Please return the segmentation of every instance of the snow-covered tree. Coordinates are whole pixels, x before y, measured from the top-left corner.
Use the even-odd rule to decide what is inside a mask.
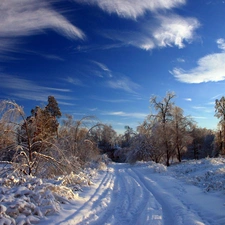
[[[183,115],[183,111],[180,107],[174,106],[171,111],[172,119],[170,122],[171,126],[172,141],[173,145],[174,148],[176,152],[176,156],[179,162],[181,162],[182,156],[187,149],[188,144],[190,144],[192,140],[191,134],[191,130],[193,125],[193,121],[188,117]]]
[[[220,140],[218,140],[221,144],[220,148],[221,146],[220,152],[221,154],[225,154],[225,97],[223,96],[222,95],[221,99],[216,99],[215,102],[215,118],[216,116],[219,120],[219,126]]]
[[[37,106],[35,112],[32,116],[26,117],[23,108],[16,103],[12,101],[3,100],[0,104],[1,113],[1,117],[0,121],[10,125],[10,130],[7,132],[14,136],[12,140],[14,145],[6,150],[13,152],[11,160],[16,170],[29,175],[48,175],[45,171],[54,171],[58,173],[63,173],[69,167],[72,169],[65,156],[61,150],[57,147],[56,128],[58,128],[50,125],[55,124],[55,118],[44,110],[38,107]]]
[[[70,158],[70,160],[76,167],[83,166],[88,162],[95,159],[99,154],[98,143],[93,140],[93,136],[89,134],[91,133],[91,131],[94,127],[98,127],[96,119],[92,116],[88,116],[84,117],[79,120],[74,120],[72,116],[70,115],[66,115],[66,119],[62,121],[62,125],[59,130],[59,136],[58,140],[60,148],[64,150],[66,155]]]
[[[152,96],[150,99],[151,108],[152,107],[155,109],[156,113],[157,114],[153,115],[158,122],[161,123],[162,127],[162,133],[164,140],[164,144],[166,159],[166,165],[169,166],[170,164],[170,159],[173,154],[173,148],[171,147],[170,138],[170,127],[169,123],[171,120],[171,111],[174,104],[171,100],[175,97],[175,93],[171,92],[168,92],[165,97],[161,100],[157,100],[157,98],[156,96]]]

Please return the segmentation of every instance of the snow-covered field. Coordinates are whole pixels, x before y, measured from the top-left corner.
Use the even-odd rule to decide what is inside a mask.
[[[217,159],[205,159],[197,161],[189,161],[174,165],[168,168],[160,164],[156,164],[151,162],[146,163],[140,162],[134,165],[112,163],[103,169],[98,171],[94,169],[84,172],[78,175],[73,174],[53,180],[44,180],[32,177],[19,178],[12,175],[6,178],[0,179],[0,224],[37,224],[42,225],[47,224],[74,225],[78,224],[83,225],[87,224],[104,225],[102,224],[127,225],[139,224],[141,225],[150,224],[157,225],[161,224],[168,225],[225,225],[225,159],[219,158]]]

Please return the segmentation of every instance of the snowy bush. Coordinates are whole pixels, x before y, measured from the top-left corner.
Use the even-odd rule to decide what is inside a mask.
[[[198,160],[193,160],[181,163],[182,164],[175,165],[170,168],[170,171],[177,177],[190,183],[203,188],[206,192],[211,191],[217,190],[225,192],[225,178],[224,180],[225,172],[225,159],[223,158],[208,158],[204,159]]]
[[[95,175],[94,171],[83,170],[78,174],[71,173],[65,176],[61,176],[56,179],[44,179],[38,178],[31,176],[19,176],[16,173],[0,178],[0,225],[12,225],[16,224],[19,225],[32,224],[37,223],[41,219],[46,216],[54,214],[60,211],[62,204],[68,204],[70,200],[74,200],[78,198],[77,190],[81,190],[82,186],[86,186],[91,184],[91,178]]]

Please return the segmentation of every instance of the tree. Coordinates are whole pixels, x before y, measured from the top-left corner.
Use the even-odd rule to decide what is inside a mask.
[[[161,162],[162,159],[165,153],[164,148],[164,139],[162,133],[162,124],[155,120],[153,116],[149,115],[140,126],[138,126],[137,130],[142,140],[142,149],[139,149],[144,153],[140,154],[146,156],[141,160],[146,160],[147,158],[157,163]]]
[[[36,130],[36,134],[40,133],[44,134],[43,133],[50,135],[57,135],[58,128],[59,124],[57,120],[58,119],[61,117],[61,112],[58,106],[58,104],[54,96],[49,96],[48,99],[48,103],[43,109],[38,106],[31,110],[31,117],[34,117],[37,123],[36,125],[37,129]]]
[[[55,118],[60,118],[62,114],[61,113],[60,108],[59,110],[58,104],[55,98],[53,97],[55,96],[48,96],[48,103],[46,107],[45,106],[45,111],[46,111],[52,116]]]
[[[169,125],[168,121],[172,120],[171,119],[171,113],[172,107],[174,103],[170,101],[175,97],[175,93],[171,92],[168,92],[164,98],[160,101],[158,101],[156,96],[151,97],[150,99],[150,103],[152,107],[156,110],[157,114],[155,115],[154,116],[158,122],[160,122],[162,125],[162,134],[164,138],[164,144],[166,156],[166,165],[169,166],[170,164],[170,159],[173,153],[173,149],[172,149],[169,136],[170,135],[169,128],[168,124]]]
[[[117,135],[115,131],[112,127],[113,126],[107,125],[101,126],[102,129],[100,129],[101,131],[101,138],[99,140],[98,145],[100,149],[101,149],[105,152],[106,152],[113,149],[115,147],[116,143]]]
[[[35,114],[31,116],[26,117],[22,107],[12,101],[5,100],[0,103],[0,107],[1,115],[0,123],[4,123],[10,125],[8,132],[14,135],[13,141],[14,145],[7,150],[12,150],[13,152],[12,162],[15,170],[22,172],[23,174],[34,175],[46,175],[44,176],[53,175],[52,170],[59,174],[72,169],[72,165],[68,161],[63,153],[57,146],[57,140],[55,137],[55,132],[54,135],[50,131],[52,129],[48,123],[48,120],[52,120],[52,116],[44,110],[36,106]],[[47,120],[46,115],[48,115],[48,119]]]
[[[14,121],[18,119],[19,115],[18,111],[14,110],[13,104],[14,105],[15,104],[13,101],[11,105],[7,103],[11,102],[9,101],[0,101],[0,147],[1,153],[0,160],[4,160],[11,161],[15,152],[16,147],[16,143],[17,139],[15,133],[17,126],[14,122],[12,123],[9,121]],[[22,108],[19,109],[22,111]]]
[[[124,128],[125,128],[125,131],[123,137],[122,147],[129,147],[132,139],[135,135],[135,133],[131,127],[126,125]]]
[[[215,136],[212,130],[204,128],[196,127],[198,126],[194,125],[191,130],[190,132],[192,139],[192,141],[188,146],[187,152],[185,153],[185,157],[191,159],[195,159],[197,160],[201,158],[216,156],[215,154],[217,153],[216,144],[214,138],[215,140]]]
[[[179,162],[181,162],[182,156],[187,149],[186,148],[186,147],[192,140],[190,133],[193,123],[193,122],[190,118],[183,115],[183,110],[179,107],[176,106],[172,108],[171,113],[172,117],[171,124],[172,132],[173,144],[176,151],[176,155]]]
[[[133,137],[132,142],[130,147],[130,151],[127,152],[126,161],[132,164],[136,162],[137,161],[142,161],[140,160],[147,161],[151,160],[151,152],[150,147],[151,149],[151,145],[152,144],[148,143],[149,139],[147,139],[145,135],[139,134],[138,134]]]
[[[220,118],[219,123],[221,135],[221,154],[225,154],[225,98],[223,95],[220,100],[216,99],[215,102],[215,115],[219,120]]]
[[[96,125],[96,119],[92,116],[88,116],[84,117],[79,120],[74,120],[72,116],[70,115],[66,115],[66,120],[62,120],[62,125],[59,130],[59,139],[58,137],[60,148],[64,149],[65,153],[70,159],[71,163],[78,166],[83,167],[92,160],[93,160],[99,155],[98,144],[93,137],[94,137],[91,132],[94,128],[99,126],[98,123]]]
[[[20,144],[27,145],[29,141],[33,148],[29,150],[32,152],[37,152],[42,153],[51,147],[52,143],[57,135],[59,123],[58,124],[57,118],[60,118],[61,114],[58,104],[54,96],[49,96],[48,98],[48,102],[47,106],[43,108],[43,109],[38,106],[31,110],[31,116],[28,116],[24,121],[21,127],[20,126],[19,134]],[[27,135],[29,132],[29,136]]]

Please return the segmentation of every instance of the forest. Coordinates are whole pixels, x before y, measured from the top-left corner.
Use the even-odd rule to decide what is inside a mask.
[[[112,221],[107,215],[113,211],[112,217],[119,223],[123,220],[142,220],[146,224],[151,213],[158,213],[160,217],[152,217],[154,224],[163,219],[169,224],[173,224],[178,218],[169,216],[168,212],[176,214],[172,209],[179,203],[174,203],[174,199],[180,199],[181,208],[188,209],[178,216],[185,219],[192,205],[193,190],[177,179],[186,178],[185,182],[197,185],[207,192],[224,190],[224,157],[224,153],[225,97],[215,101],[215,116],[219,119],[218,130],[214,131],[204,128],[199,128],[191,116],[185,116],[183,110],[174,104],[175,93],[169,91],[164,98],[160,99],[154,95],[150,99],[150,106],[155,113],[148,115],[135,131],[127,125],[124,134],[117,134],[111,125],[101,123],[95,116],[86,116],[78,120],[74,119],[72,115],[65,115],[63,120],[58,103],[54,96],[48,96],[47,103],[44,107],[37,106],[30,111],[30,115],[26,116],[23,108],[14,101],[4,100],[0,102],[0,200],[0,224],[7,225],[24,225],[37,223],[50,224],[59,224],[62,219],[68,224],[79,224],[89,220],[98,224],[104,224],[107,220]],[[214,199],[212,195],[207,197],[202,193],[200,197],[207,198],[209,202],[214,202],[218,207],[209,208],[210,212],[213,210],[214,220],[219,221],[223,218],[221,210],[223,203],[220,197]],[[191,218],[195,221],[195,211],[202,211],[205,205],[199,201],[199,206],[195,202],[195,209],[191,214]],[[184,194],[177,196],[177,188],[182,186],[185,191],[188,201],[183,199]],[[162,199],[165,193],[171,195],[170,199],[166,198],[158,204],[157,199]],[[156,210],[149,212],[149,204],[158,205]],[[139,213],[133,204],[133,197],[136,203],[142,209]],[[127,213],[126,206],[135,212],[132,217]],[[203,221],[208,214],[205,210],[203,218],[197,218],[197,221]],[[128,192],[130,196],[130,203],[125,205]],[[110,201],[116,197],[118,205]],[[65,210],[68,206],[69,211],[65,215]],[[146,194],[140,198],[140,192]],[[157,189],[152,187],[157,183]],[[166,207],[166,212],[160,212]],[[168,204],[173,206],[167,209]],[[173,191],[168,193],[168,188]],[[115,194],[119,190],[119,195]],[[142,219],[141,215],[146,215]],[[191,224],[195,224],[192,220]]]
[[[5,100],[1,101],[0,106],[0,140],[1,160],[10,164],[19,173],[27,175],[34,175],[40,177],[50,177],[62,174],[66,174],[72,171],[76,173],[82,168],[89,167],[91,162],[100,162],[103,154],[105,154],[115,162],[127,162],[132,164],[138,161],[151,161],[164,164],[168,167],[171,163],[191,159],[199,159],[207,157],[216,157],[224,154],[225,101],[224,97],[215,101],[215,116],[219,119],[217,131],[207,129],[198,127],[194,120],[189,116],[185,116],[183,110],[174,104],[174,97],[176,96],[174,92],[167,92],[165,97],[160,99],[156,96],[150,97],[150,106],[155,113],[150,115],[134,130],[127,125],[124,134],[118,135],[111,125],[101,123],[98,119],[93,116],[87,116],[77,120],[70,115],[65,115],[65,119],[60,119],[62,113],[54,96],[49,96],[47,105],[42,108],[38,106],[31,110],[31,115],[26,116],[22,107],[13,101]]]

